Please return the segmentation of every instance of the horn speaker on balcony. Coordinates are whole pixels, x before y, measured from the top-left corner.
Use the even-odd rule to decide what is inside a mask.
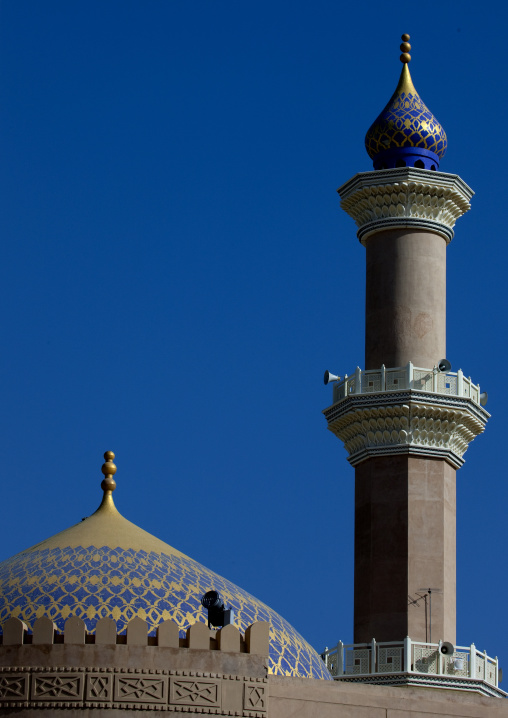
[[[447,372],[451,370],[451,363],[445,358],[440,360],[438,364],[438,368],[440,372]]]
[[[330,373],[329,371],[325,371],[324,376],[324,384],[326,385],[331,382],[338,381],[340,381],[341,377]]]
[[[453,644],[449,642],[443,642],[440,647],[440,652],[444,655],[453,655],[455,648]]]

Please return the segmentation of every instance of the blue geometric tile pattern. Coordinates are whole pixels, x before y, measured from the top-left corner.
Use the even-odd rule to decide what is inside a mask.
[[[205,612],[200,603],[200,597],[210,589],[219,590],[227,604],[235,609],[235,624],[242,632],[255,621],[267,621],[271,624],[269,669],[271,674],[331,679],[330,675],[314,649],[282,617],[248,593],[183,554],[168,554],[150,551],[89,545],[85,547],[32,548],[0,563],[0,624],[13,615],[21,618],[31,628],[35,619],[43,615],[49,616],[62,631],[69,615],[84,619],[88,630],[92,630],[100,617],[113,617],[117,622],[118,630],[122,631],[131,618],[139,616],[148,622],[150,633],[154,634],[158,623],[171,618],[184,630],[197,620],[206,621]]]
[[[371,126],[366,134],[365,143],[368,154],[373,159],[381,152],[392,148],[417,147],[425,149],[442,158],[447,150],[447,138],[444,129],[423,102],[413,85],[407,64],[404,64],[399,82],[395,92],[386,106]]]

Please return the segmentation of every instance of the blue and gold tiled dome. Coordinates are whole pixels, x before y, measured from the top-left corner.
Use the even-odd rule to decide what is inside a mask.
[[[117,631],[122,631],[129,620],[136,616],[146,619],[152,635],[161,621],[172,619],[183,629],[198,621],[206,622],[206,614],[200,603],[201,596],[210,589],[219,591],[228,605],[235,609],[235,624],[242,632],[255,621],[270,622],[270,643],[269,672],[278,675],[331,679],[330,675],[317,653],[287,621],[253,596],[135,525],[120,515],[113,502],[112,493],[116,484],[112,478],[113,471],[103,482],[104,496],[101,505],[93,515],[72,527],[0,563],[0,624],[12,616],[19,617],[31,627],[36,618],[48,615],[62,631],[65,621],[70,615],[84,619],[88,630],[93,630],[98,618],[111,617],[117,620]],[[112,466],[113,453],[107,451],[105,467]]]
[[[389,102],[368,130],[365,140],[366,149],[374,164],[374,169],[387,169],[395,167],[412,166],[424,169],[438,169],[440,159],[444,156],[447,146],[447,138],[444,129],[423,102],[413,85],[408,66],[410,59],[409,35],[403,34],[401,47],[403,66],[398,85]]]

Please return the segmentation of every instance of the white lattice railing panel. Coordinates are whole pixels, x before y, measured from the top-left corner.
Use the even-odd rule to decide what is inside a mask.
[[[364,372],[364,380],[362,383],[362,393],[372,393],[379,392],[383,390],[382,385],[382,379],[381,372]]]
[[[407,371],[398,369],[400,370],[386,370],[386,390],[388,391],[406,389],[408,385]]]
[[[437,674],[439,667],[439,654],[436,648],[426,647],[418,645],[414,645],[414,670],[421,673],[432,674]]]
[[[447,374],[437,374],[437,390],[439,394],[457,395],[457,376],[449,373]]]
[[[353,649],[346,652],[346,673],[349,675],[364,675],[370,673],[370,663],[371,649]]]
[[[422,370],[414,369],[413,386],[414,389],[420,391],[432,392],[433,388],[433,372],[426,370]]]
[[[377,671],[380,673],[388,673],[401,672],[403,669],[403,646],[398,647],[378,647],[378,656]]]
[[[485,679],[485,659],[483,655],[477,653],[476,658],[476,677],[479,679]]]
[[[497,685],[497,674],[496,665],[490,661],[492,660],[487,659],[486,664],[486,671],[485,680],[492,685]]]
[[[469,652],[461,651],[455,651],[454,656],[444,658],[444,672],[449,675],[467,677],[470,675],[469,656]]]
[[[325,664],[331,675],[335,676],[339,674],[338,655],[336,651],[335,653],[327,655],[325,653]]]

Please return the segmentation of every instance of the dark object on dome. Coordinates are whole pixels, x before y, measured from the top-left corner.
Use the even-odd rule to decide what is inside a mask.
[[[221,596],[219,592],[212,590],[210,590],[203,595],[201,599],[201,603],[206,609],[215,608],[224,608],[224,604]]]
[[[414,87],[408,67],[411,58],[408,52],[410,45],[406,40],[401,46],[403,53],[400,58],[403,66],[398,85],[389,102],[368,130],[365,140],[366,149],[374,164],[374,169],[390,169],[400,167],[413,167],[429,170],[437,170],[447,148],[447,138],[444,129],[423,102]],[[402,39],[409,38],[405,34]]]
[[[202,606],[208,610],[208,627],[221,628],[234,622],[234,612],[232,608],[226,609],[224,602],[219,592],[214,590],[210,590],[203,595],[201,599]]]

